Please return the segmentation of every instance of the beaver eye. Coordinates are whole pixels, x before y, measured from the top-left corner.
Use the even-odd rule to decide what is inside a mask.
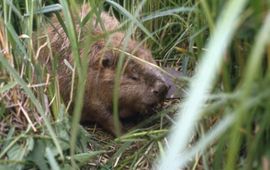
[[[136,69],[134,68],[133,68],[130,73],[129,77],[131,80],[138,81],[139,79],[140,78],[138,73]]]
[[[139,76],[137,74],[135,75],[136,74],[132,75],[129,77],[131,80],[138,81],[139,80]]]
[[[129,77],[131,80],[138,81],[140,79],[139,74],[135,71],[137,70],[133,69],[132,70],[129,76]]]

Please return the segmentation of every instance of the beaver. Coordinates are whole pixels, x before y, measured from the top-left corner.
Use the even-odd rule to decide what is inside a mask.
[[[123,31],[116,31],[106,36],[100,38],[90,46],[88,55],[90,59],[89,64],[82,112],[81,121],[94,121],[113,134],[116,135],[112,112],[113,108],[113,94],[116,66],[122,51],[114,49],[121,49],[128,53],[148,62],[156,65],[156,63],[152,56],[151,51],[143,46],[137,41],[133,39],[128,40],[127,46],[123,42],[126,35]],[[165,81],[164,77],[160,71],[155,67],[149,65],[132,58],[125,58],[123,69],[120,80],[119,105],[119,114],[120,118],[124,118],[139,114],[147,113],[160,102],[163,101],[169,88]],[[59,60],[57,68],[57,71],[61,95],[65,103],[69,103],[72,78],[72,70],[64,63],[67,61],[72,64],[73,60],[71,54],[71,50],[70,43],[63,29],[58,22],[53,22],[53,26],[48,27],[48,36],[50,40],[51,48],[54,56],[58,56]],[[100,16],[104,29],[95,20],[90,24],[95,28],[90,31],[93,36],[105,34],[105,32],[115,30],[119,25],[119,21],[114,17],[103,11]],[[48,49],[43,49],[40,53],[43,57],[47,58],[48,54]],[[122,133],[125,131],[121,123],[120,124],[120,128]],[[82,37],[90,35],[88,34],[84,35],[84,31],[82,31]],[[50,67],[50,64],[45,64],[49,67]]]

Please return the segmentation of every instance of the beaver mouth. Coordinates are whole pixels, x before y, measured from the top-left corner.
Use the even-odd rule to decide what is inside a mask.
[[[144,109],[142,109],[142,113],[145,114],[150,114],[154,113],[159,106],[160,106],[159,102],[154,102],[152,103],[144,103]]]

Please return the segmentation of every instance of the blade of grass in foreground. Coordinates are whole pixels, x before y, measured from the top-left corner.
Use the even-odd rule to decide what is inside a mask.
[[[268,14],[263,26],[260,31],[257,37],[249,58],[247,66],[247,68],[242,86],[243,91],[241,97],[241,102],[238,107],[236,115],[236,122],[234,125],[234,130],[231,131],[231,136],[230,145],[229,143],[230,148],[228,148],[228,161],[226,165],[226,170],[235,169],[235,163],[237,159],[237,154],[239,150],[239,147],[241,139],[241,135],[239,130],[244,122],[245,122],[247,116],[244,114],[247,113],[248,108],[245,107],[247,98],[249,98],[250,94],[252,91],[253,83],[252,83],[256,78],[258,72],[259,72],[263,56],[263,53],[265,49],[267,43],[269,43],[270,36],[270,14]]]
[[[2,53],[0,51],[0,62],[2,65],[15,80],[22,88],[33,103],[35,106],[37,110],[43,119],[45,124],[48,129],[49,133],[52,138],[53,142],[54,142],[57,149],[59,153],[62,160],[64,160],[64,158],[61,147],[54,131],[50,123],[45,115],[45,112],[41,105],[31,90],[27,85],[27,84],[20,76],[16,70],[12,67],[10,65],[4,57]]]
[[[116,69],[114,82],[113,95],[113,118],[115,126],[115,129],[117,136],[120,136],[120,131],[119,112],[119,108],[118,110],[119,102],[120,83],[120,82],[122,67],[124,63],[124,55],[122,52],[118,61]],[[136,20],[132,20],[132,23],[130,24],[126,35],[128,35],[124,38],[123,43],[124,44],[123,49],[126,49],[128,45],[128,42],[131,37],[131,34],[133,30],[133,27],[137,20],[136,19],[137,15],[138,17],[141,10],[146,1],[147,0],[142,0],[144,1],[141,1],[135,12],[134,16],[131,16]],[[124,7],[123,10],[125,10]],[[128,14],[132,15],[129,13],[128,13]],[[122,8],[121,5],[120,7]]]
[[[73,24],[72,16],[69,9],[69,5],[67,1],[61,0],[60,2],[63,8],[63,12],[66,23],[67,32],[66,33],[68,36],[70,43],[71,48],[72,56],[75,62],[76,70],[77,68],[78,82],[76,92],[75,104],[73,112],[72,123],[71,135],[70,146],[70,151],[71,161],[73,169],[76,169],[76,163],[74,158],[76,143],[79,125],[79,120],[80,122],[82,108],[83,104],[83,100],[85,88],[87,72],[87,68],[89,60],[88,59],[84,57],[80,58],[79,45],[76,33],[76,27],[74,23]]]
[[[199,154],[205,151],[207,147],[215,142],[219,136],[223,134],[236,120],[238,113],[234,112],[223,117],[212,129],[208,131],[208,133],[203,136],[196,144],[192,146],[192,148],[185,150],[183,154],[185,157],[181,159],[179,159],[180,163],[180,165],[185,165],[195,157],[199,152]],[[270,90],[266,91],[264,91],[259,94],[254,98],[245,98],[249,100],[245,100],[244,105],[246,106],[242,106],[247,110],[252,108],[260,103],[265,100],[266,100],[270,93]],[[235,144],[235,140],[231,140],[234,144]],[[231,167],[230,167],[230,169],[236,169]],[[232,130],[233,132],[238,130]],[[242,94],[243,93],[239,94],[242,95]]]
[[[178,111],[177,116],[177,122],[169,136],[168,147],[165,152],[165,155],[161,155],[161,159],[156,167],[159,170],[174,169],[183,168],[183,165],[180,165],[178,160],[186,156],[181,154],[185,149],[192,134],[197,121],[200,117],[203,105],[208,96],[222,62],[223,58],[223,54],[225,49],[231,40],[233,34],[235,30],[238,23],[237,20],[246,3],[247,0],[230,0],[227,5],[218,21],[216,29],[210,41],[207,46],[208,51],[203,55],[202,60],[196,73],[191,82],[190,92],[186,100],[183,104],[182,110]]]

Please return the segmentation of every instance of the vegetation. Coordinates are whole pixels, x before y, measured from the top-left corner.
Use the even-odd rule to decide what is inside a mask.
[[[234,0],[225,1],[219,0],[157,0],[153,1],[147,0],[140,1],[110,0],[101,1],[89,0],[80,1],[80,3],[89,3],[93,10],[82,20],[79,15],[80,7],[78,1],[43,1],[1,0],[0,5],[0,164],[0,169],[149,169],[153,167],[161,169],[171,168],[202,169],[270,169],[270,112],[270,92],[269,88],[270,80],[270,1]],[[81,27],[92,20],[94,16],[98,17],[103,9],[119,18],[122,24],[122,28],[129,36],[139,40],[151,49],[155,58],[162,67],[171,67],[181,71],[186,77],[181,78],[176,82],[185,97],[180,100],[168,100],[157,113],[142,120],[128,133],[115,139],[96,125],[83,126],[79,125],[87,67],[87,62],[80,60],[79,51],[85,47],[77,41],[79,36],[75,29],[75,23],[80,22]],[[76,68],[74,73],[79,77],[73,82],[77,87],[74,109],[69,111],[61,99],[58,82],[50,76],[38,60],[39,50],[44,44],[36,44],[33,39],[45,33],[52,13],[56,13],[61,24],[70,40]],[[89,37],[89,44],[97,40]],[[72,112],[72,117],[67,113]],[[49,40],[45,43],[50,44]]]

